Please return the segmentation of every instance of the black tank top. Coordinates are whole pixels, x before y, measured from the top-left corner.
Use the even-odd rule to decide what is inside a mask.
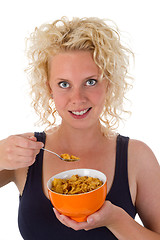
[[[37,155],[35,163],[31,166],[29,168],[26,182],[22,196],[20,196],[19,210],[18,217],[18,221],[20,232],[22,236],[25,240],[65,240],[98,240],[96,239],[104,240],[113,240],[117,239],[106,227],[102,227],[87,231],[83,230],[76,231],[63,225],[55,216],[53,211],[51,202],[49,200],[44,194],[42,188],[42,173],[43,153],[42,149],[38,155]],[[135,207],[132,202],[129,188],[128,177],[127,163],[128,141],[128,137],[118,135],[117,139],[116,152],[116,162],[115,173],[113,183],[111,189],[107,195],[106,199],[110,201],[114,204],[122,208],[133,218],[135,218],[136,212]],[[40,133],[35,133],[35,135],[39,141],[42,141],[45,145],[45,138],[46,136],[44,132]]]

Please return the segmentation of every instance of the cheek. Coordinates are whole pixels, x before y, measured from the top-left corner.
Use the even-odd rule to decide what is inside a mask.
[[[53,92],[53,98],[55,105],[56,109],[59,110],[63,109],[66,104],[66,102],[63,95],[55,94]]]
[[[104,91],[100,91],[100,92],[96,94],[93,101],[94,101],[95,109],[96,109],[96,113],[100,116],[103,111],[105,103],[105,96],[106,96]]]
[[[104,105],[105,101],[105,89],[101,89],[95,93],[93,99],[94,104],[100,107],[102,105]]]

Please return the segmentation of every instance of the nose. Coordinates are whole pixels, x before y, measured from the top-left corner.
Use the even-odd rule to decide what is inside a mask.
[[[70,98],[71,103],[75,105],[79,105],[84,103],[86,102],[86,98],[84,90],[80,88],[76,88],[78,89],[73,89],[71,93]]]

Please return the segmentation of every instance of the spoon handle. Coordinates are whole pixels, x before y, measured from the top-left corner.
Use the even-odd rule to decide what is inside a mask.
[[[50,153],[54,154],[61,159],[62,159],[58,154],[45,148],[40,148]]]

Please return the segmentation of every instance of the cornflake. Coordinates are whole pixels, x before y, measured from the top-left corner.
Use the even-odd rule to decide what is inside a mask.
[[[88,176],[84,176],[72,175],[72,177],[68,179],[60,179],[54,178],[54,180],[52,182],[52,186],[51,190],[57,193],[70,195],[84,193],[89,192],[98,188],[102,185],[103,185],[103,182],[97,178],[90,177]]]

